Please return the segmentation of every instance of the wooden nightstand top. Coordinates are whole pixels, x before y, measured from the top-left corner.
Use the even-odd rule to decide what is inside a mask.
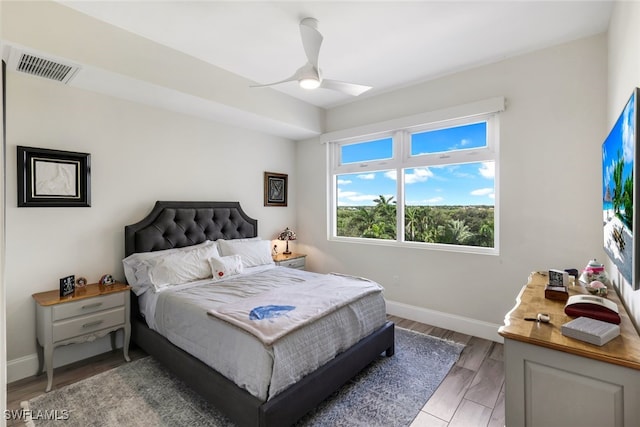
[[[32,295],[33,299],[41,306],[49,306],[98,296],[112,293],[125,291],[130,289],[129,285],[117,282],[112,285],[93,284],[89,284],[83,287],[76,287],[74,293],[64,297],[59,297],[59,289],[37,293]]]
[[[280,253],[273,257],[274,262],[280,262],[294,259],[306,257],[307,256],[306,254],[296,253],[286,254]]]

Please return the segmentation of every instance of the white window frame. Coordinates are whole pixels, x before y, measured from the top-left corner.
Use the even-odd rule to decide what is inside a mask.
[[[499,112],[504,111],[504,98],[492,98],[492,99],[449,109],[354,129],[326,134],[321,137],[321,141],[327,143],[328,168],[327,181],[327,207],[328,211],[327,238],[331,241],[408,247],[492,255],[499,255]],[[476,163],[493,160],[495,166],[494,187],[495,192],[494,209],[494,247],[490,248],[484,247],[404,241],[404,170],[419,167],[428,167],[451,164]],[[383,170],[397,170],[396,191],[396,219],[396,240],[337,236],[337,176],[347,174],[380,171]],[[485,147],[457,150],[444,153],[438,153],[410,156],[411,134],[440,129],[471,124],[480,122],[487,122],[487,143]],[[388,137],[393,137],[393,158],[354,163],[340,164],[341,147],[348,144],[372,141]]]

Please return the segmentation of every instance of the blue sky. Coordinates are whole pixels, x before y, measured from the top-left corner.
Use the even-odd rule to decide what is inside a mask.
[[[405,169],[405,197],[407,205],[433,206],[444,205],[494,205],[495,189],[494,183],[495,169],[493,161],[423,168]],[[397,179],[395,170],[343,175],[338,176],[338,204],[342,206],[361,206],[374,205],[373,200],[380,195],[387,197],[393,196],[393,200],[397,200],[396,187]],[[443,152],[456,149],[466,149],[486,146],[486,123],[481,123],[415,134],[412,138],[412,155]],[[355,144],[343,147],[342,159],[345,163],[357,161],[390,158],[392,151],[390,138],[362,144]]]

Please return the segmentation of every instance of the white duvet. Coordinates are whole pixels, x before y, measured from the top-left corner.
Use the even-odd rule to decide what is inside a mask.
[[[247,272],[218,282],[200,281],[185,285],[171,287],[158,293],[149,290],[139,297],[141,310],[151,328],[159,332],[174,344],[198,358],[260,399],[267,400],[319,367],[384,324],[386,320],[385,306],[381,287],[375,283],[355,278],[340,278],[356,287],[365,283],[369,290],[335,311],[328,310],[326,315],[300,328],[296,328],[270,345],[263,344],[259,338],[225,321],[206,314],[212,310],[220,310],[227,306],[234,306],[247,297],[254,299],[263,294],[275,294],[279,288],[286,294],[297,286],[303,288],[312,283],[321,283],[323,279],[331,276],[282,267],[271,266],[244,270]]]

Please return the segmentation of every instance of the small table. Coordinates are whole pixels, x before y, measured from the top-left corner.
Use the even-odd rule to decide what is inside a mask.
[[[282,253],[274,256],[273,259],[276,265],[304,270],[305,268],[305,264],[306,254],[294,253],[286,254]]]
[[[92,341],[111,332],[111,346],[115,350],[115,331],[123,328],[124,332],[123,354],[126,361],[130,361],[128,351],[130,336],[130,309],[129,286],[122,283],[116,283],[112,285],[90,284],[76,289],[73,294],[63,297],[59,297],[59,290],[55,290],[33,294],[32,296],[36,303],[36,332],[39,367],[38,375],[46,368],[48,383],[45,391],[49,392],[52,388],[53,372],[53,350],[59,346]]]

